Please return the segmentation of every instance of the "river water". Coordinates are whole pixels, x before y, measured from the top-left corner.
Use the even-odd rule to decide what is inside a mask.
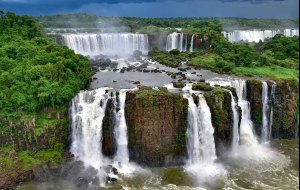
[[[142,189],[157,190],[195,190],[206,189],[217,190],[221,189],[228,190],[233,189],[242,190],[246,189],[265,190],[276,190],[299,189],[299,139],[295,140],[276,140],[271,143],[272,146],[285,151],[283,155],[270,151],[266,148],[260,146],[249,148],[251,147],[240,147],[238,153],[240,154],[233,156],[229,155],[218,161],[226,169],[227,173],[222,176],[213,176],[205,182],[199,182],[198,178],[190,173],[184,168],[158,168],[142,169],[136,173],[125,177],[120,177],[120,181],[113,185],[108,185],[105,187],[92,188],[90,189],[127,190],[138,190]],[[55,183],[48,183],[38,184],[30,183],[21,185],[17,190],[70,190],[77,189],[64,182],[57,182]]]

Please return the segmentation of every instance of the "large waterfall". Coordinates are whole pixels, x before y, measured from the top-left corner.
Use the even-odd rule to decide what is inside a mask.
[[[117,151],[115,159],[116,167],[119,167],[119,169],[126,168],[128,165],[130,160],[129,159],[128,140],[127,128],[125,116],[125,108],[126,94],[127,90],[121,90],[119,94],[119,105],[120,109],[116,114],[116,125],[114,131],[115,137],[117,144]]]
[[[76,95],[72,101],[70,105],[69,113],[70,117],[70,127],[71,147],[70,151],[74,154],[76,159],[82,161],[89,166],[92,166],[100,172],[100,168],[104,165],[105,161],[102,152],[102,124],[108,99],[109,97],[105,94],[106,90],[105,88],[101,88],[93,91],[83,91]],[[98,174],[101,176],[101,173]]]
[[[133,34],[129,33],[127,34],[122,34],[66,34],[62,35],[64,40],[63,45],[65,45],[72,49],[77,53],[85,55],[97,55],[101,54],[112,55],[118,54],[119,55],[123,55],[132,54],[136,50],[141,51],[144,55],[148,55],[148,48],[149,44],[148,39],[148,35],[144,34]]]
[[[167,38],[166,51],[170,51],[174,49],[178,49],[180,51],[187,51],[187,34],[179,33],[175,33],[177,32],[170,34],[169,34]]]
[[[230,42],[238,42],[244,40],[242,41],[253,42],[259,42],[260,40],[263,41],[268,38],[271,38],[278,34],[282,34],[281,33],[288,37],[299,36],[299,30],[293,30],[287,29],[282,32],[279,30],[264,30],[266,31],[258,30],[249,30],[241,31],[243,30],[238,30],[231,32],[222,32],[222,34],[223,36],[228,38]]]
[[[193,98],[191,97],[188,98],[189,102],[189,108],[188,123],[189,125],[187,133],[188,141],[189,165],[197,164],[201,164],[205,163],[208,164],[213,164],[217,158],[216,154],[214,138],[214,129],[212,125],[210,108],[208,106],[204,97],[201,94],[199,97],[199,105],[197,106],[194,102]]]

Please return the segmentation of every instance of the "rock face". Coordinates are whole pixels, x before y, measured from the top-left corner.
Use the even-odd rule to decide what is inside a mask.
[[[279,81],[274,81],[278,84],[277,85],[275,96],[274,105],[273,130],[272,133],[273,138],[287,139],[291,139],[295,138],[295,134],[297,129],[297,119],[299,112],[299,83],[295,85],[290,85],[290,81],[282,80],[277,80]]]
[[[158,46],[160,50],[165,50],[166,48],[166,46],[168,34],[157,34],[153,35],[148,35],[149,45],[149,50],[152,50],[153,47]]]
[[[220,155],[225,151],[230,148],[232,140],[234,120],[233,116],[233,112],[231,108],[231,96],[229,92],[219,88],[214,88],[214,90],[210,92],[205,92],[204,96],[205,96],[207,103],[210,108],[212,116],[212,123],[215,129],[214,137],[215,137],[216,146],[217,154]],[[240,113],[240,119],[241,117],[241,111]]]
[[[250,79],[252,80],[247,80],[247,99],[250,103],[251,107],[251,118],[253,122],[255,131],[258,136],[261,136],[262,128],[262,120],[263,112],[263,108],[262,89],[263,91],[262,85],[262,81],[255,79]]]
[[[128,92],[127,94],[125,115],[128,127],[130,159],[138,164],[156,167],[165,166],[176,166],[184,164],[184,161],[187,155],[186,146],[187,114],[188,116],[188,102],[182,95],[169,93],[166,88],[161,91],[156,91],[148,88],[133,92]]]
[[[4,131],[0,131],[0,147],[2,147],[6,144],[13,145],[16,151],[23,150],[33,150],[37,151],[42,150],[49,149],[53,148],[55,142],[63,143],[63,144],[67,145],[68,131],[69,126],[66,108],[62,108],[59,110],[55,110],[52,108],[43,108],[42,112],[39,116],[21,117],[17,119],[11,120],[6,120],[0,117],[0,125],[4,126]]]
[[[115,155],[116,151],[116,144],[115,140],[114,133],[115,120],[114,113],[116,110],[114,103],[112,99],[109,99],[107,103],[106,111],[105,116],[103,120],[103,138],[102,147],[103,153],[105,156],[112,157]]]

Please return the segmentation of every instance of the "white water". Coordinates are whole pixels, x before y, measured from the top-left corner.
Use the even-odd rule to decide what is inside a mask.
[[[195,34],[193,34],[191,42],[190,51],[191,52],[195,51],[194,50],[194,40]]]
[[[246,31],[239,30],[235,30],[237,31],[229,32],[222,31],[223,36],[228,38],[230,42],[238,42],[242,40],[244,41],[251,42],[259,42],[260,40],[264,41],[265,39],[274,37],[276,34],[280,34],[281,33],[280,30],[264,30],[266,31],[258,30],[244,30]],[[288,29],[287,29],[282,33],[286,36],[291,37],[295,36],[299,36],[299,29],[292,30]]]
[[[210,108],[209,108],[205,99],[203,95],[199,95],[199,105],[197,106],[194,102],[193,98],[189,95],[187,96],[189,103],[188,123],[187,138],[187,144],[188,154],[189,158],[187,164],[187,170],[192,177],[196,178],[197,182],[202,183],[209,183],[213,184],[220,178],[225,178],[227,174],[226,169],[225,171],[221,165],[215,163],[217,159],[214,137],[214,128],[212,124]]]
[[[240,138],[239,135],[239,115],[238,106],[236,101],[235,98],[230,90],[227,91],[231,94],[231,105],[233,113],[233,121],[234,119],[233,129],[232,146],[232,152],[235,153],[237,152],[239,145]]]
[[[269,106],[269,95],[268,91],[269,91],[268,85],[264,80],[263,83],[263,90],[262,94],[263,104],[262,123],[262,127],[261,140],[262,143],[267,143],[270,139],[269,140],[270,133],[269,128],[270,130],[269,123],[269,118],[268,114]]]
[[[126,90],[121,90],[119,95],[120,105],[120,109],[116,114],[116,124],[114,132],[116,141],[117,143],[117,151],[115,159],[115,161],[121,168],[129,164],[129,158],[128,141],[127,128],[125,116],[125,108],[126,94]]]
[[[273,83],[271,91],[271,109],[270,118],[269,133],[270,131],[268,139],[271,140],[272,134],[273,121],[274,115],[274,108],[273,104],[275,100],[276,96],[275,98],[276,93],[275,95],[276,92],[277,84],[278,83],[274,82]]]
[[[253,127],[253,123],[251,120],[251,115],[250,104],[247,100],[247,90],[246,81],[244,80],[235,80],[215,78],[215,79],[210,80],[206,81],[212,85],[229,86],[235,88],[238,96],[238,105],[241,107],[242,111],[242,118],[240,130],[240,140],[241,144],[249,146],[253,146],[258,144],[258,142],[254,133]]]
[[[112,55],[118,54],[119,55],[127,55],[131,54],[136,50],[141,51],[144,55],[148,55],[148,48],[149,44],[148,39],[148,35],[144,34],[139,34],[123,33],[121,34],[66,34],[62,35],[64,39],[64,44],[75,51],[75,53],[86,55],[97,55],[101,54]]]
[[[71,134],[72,142],[70,151],[74,154],[76,160],[80,160],[84,162],[87,166],[92,166],[99,171],[99,176],[102,176],[100,171],[101,166],[105,165],[106,161],[102,154],[102,122],[105,115],[105,111],[107,103],[109,97],[105,94],[106,88],[102,88],[92,91],[82,91],[74,97],[71,103],[70,108]],[[99,180],[103,182],[103,178]]]
[[[170,51],[174,49],[177,49],[182,52],[183,51],[187,51],[187,34],[179,33],[175,33],[177,32],[170,34],[169,34],[167,38],[166,51]]]

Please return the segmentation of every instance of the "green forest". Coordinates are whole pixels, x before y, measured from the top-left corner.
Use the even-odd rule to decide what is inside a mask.
[[[87,58],[81,55],[75,54],[73,50],[55,44],[52,39],[49,39],[43,36],[43,27],[32,18],[26,15],[20,16],[14,14],[10,12],[5,13],[0,10],[0,103],[0,112],[2,117],[9,118],[16,117],[23,113],[34,113],[47,106],[56,107],[67,105],[76,93],[88,86],[91,79],[90,64]]]
[[[289,19],[257,19],[235,18],[150,18],[128,17],[107,17],[94,14],[82,13],[74,13],[72,14],[59,14],[42,16],[34,17],[35,20],[46,28],[68,28],[70,29],[64,32],[71,32],[70,28],[86,28],[81,31],[97,31],[98,28],[105,29],[107,31],[114,31],[133,32],[144,31],[144,33],[148,33],[149,26],[156,27],[160,29],[189,28],[197,28],[206,26],[210,23],[221,24],[223,28],[223,30],[228,31],[239,29],[243,30],[252,29],[273,30],[292,28],[292,29],[299,28],[299,19],[287,20]]]

